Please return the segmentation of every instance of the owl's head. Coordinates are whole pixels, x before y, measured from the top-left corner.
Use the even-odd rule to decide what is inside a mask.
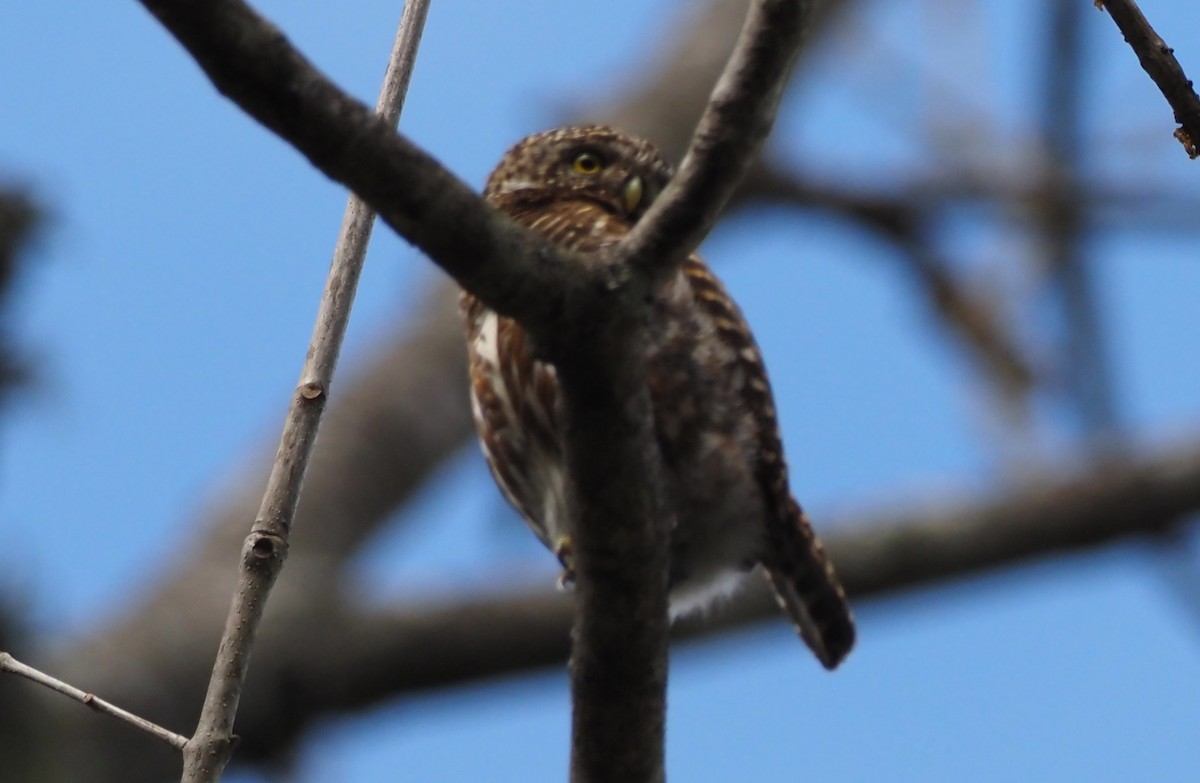
[[[636,221],[664,188],[673,172],[656,148],[647,141],[610,127],[598,125],[587,125],[560,128],[528,136],[509,150],[489,177],[483,194],[492,202],[563,200],[580,199],[595,202],[613,214]]]

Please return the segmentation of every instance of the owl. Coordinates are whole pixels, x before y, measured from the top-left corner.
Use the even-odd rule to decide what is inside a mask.
[[[761,569],[801,637],[827,669],[836,667],[854,644],[855,629],[845,594],[806,517],[790,492],[774,402],[758,347],[741,312],[706,264],[694,254],[654,296],[645,334],[644,374],[652,405],[653,424],[677,518],[670,537],[670,607],[673,618],[705,608],[716,599],[731,594],[750,571]],[[561,401],[555,367],[540,356],[525,329],[464,291],[461,304],[466,327],[473,413],[484,454],[498,487],[545,546],[556,554],[564,568],[559,582],[569,586],[574,576]],[[621,241],[667,184],[673,171],[653,145],[614,128],[591,125],[557,129],[529,136],[509,150],[486,181],[484,200],[518,223],[566,250],[587,253]]]

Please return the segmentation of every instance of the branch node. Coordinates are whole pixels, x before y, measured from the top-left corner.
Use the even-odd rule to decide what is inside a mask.
[[[288,544],[281,537],[268,533],[255,531],[248,538],[248,551],[251,559],[259,561],[260,565],[264,561],[275,559],[282,560]]]
[[[318,382],[312,381],[302,384],[299,388],[299,393],[302,398],[306,400],[315,400],[321,397],[325,394],[325,390],[322,384]]]

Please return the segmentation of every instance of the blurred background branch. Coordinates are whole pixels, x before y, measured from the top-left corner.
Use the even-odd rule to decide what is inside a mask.
[[[17,190],[0,189],[0,404],[5,403],[14,389],[27,379],[29,370],[12,334],[11,317],[12,301],[30,258],[29,246],[35,240],[42,214],[28,194]]]

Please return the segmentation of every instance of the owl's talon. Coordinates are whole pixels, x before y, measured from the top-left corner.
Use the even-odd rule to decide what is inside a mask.
[[[573,591],[575,583],[576,574],[573,561],[573,542],[569,536],[563,536],[557,541],[554,552],[563,568],[557,580],[558,590],[565,592]]]

